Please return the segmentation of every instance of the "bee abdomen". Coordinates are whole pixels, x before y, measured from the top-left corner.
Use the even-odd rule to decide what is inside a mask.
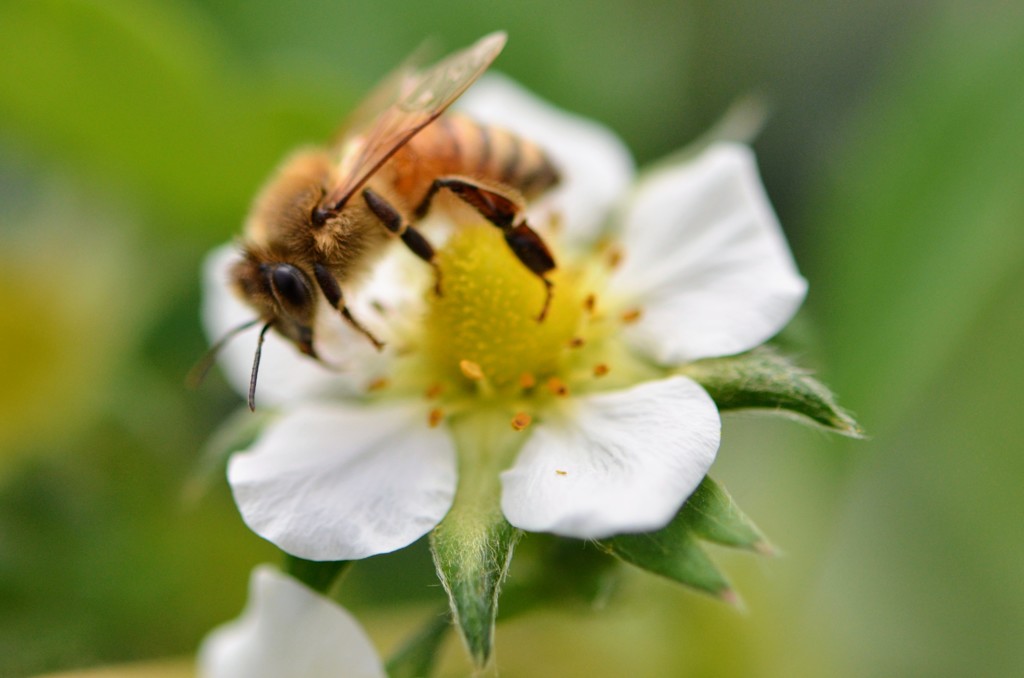
[[[460,166],[457,173],[475,176],[486,181],[499,183],[516,189],[528,199],[538,196],[558,183],[560,174],[545,152],[537,145],[500,127],[478,123],[467,117],[459,115],[450,115],[444,124],[445,132],[452,140],[453,147],[457,148]]]

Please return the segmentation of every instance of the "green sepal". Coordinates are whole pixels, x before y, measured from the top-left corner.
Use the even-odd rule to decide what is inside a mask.
[[[436,664],[440,647],[452,625],[447,611],[433,617],[400,647],[387,662],[386,671],[389,678],[423,678],[431,675]]]
[[[520,531],[509,524],[499,512],[473,516],[470,511],[453,510],[431,534],[431,546],[438,575],[449,597],[454,619],[475,664],[480,667],[486,665],[492,651],[494,630],[501,584],[506,576],[515,546],[521,535]]]
[[[863,431],[850,414],[839,407],[830,391],[807,371],[798,367],[770,347],[763,346],[748,352],[734,356],[700,360],[681,367],[678,372],[693,379],[705,388],[721,411],[740,409],[761,409],[800,415],[830,430],[846,436],[857,438],[863,437]]]
[[[491,655],[500,588],[507,574],[515,547],[522,533],[507,522],[501,510],[499,472],[510,464],[523,439],[509,424],[512,415],[500,409],[475,411],[472,415],[453,419],[449,425],[459,451],[459,483],[453,505],[444,519],[430,534],[430,544],[438,576],[449,597],[453,619],[475,664],[479,667],[485,666]]]
[[[601,546],[610,553],[641,568],[728,601],[735,602],[736,598],[727,579],[718,569],[700,544],[701,540],[771,555],[774,551],[758,528],[742,513],[724,489],[707,476],[669,524],[663,529],[650,533],[621,535],[602,541]]]
[[[724,488],[707,475],[696,490],[688,499],[672,524],[679,520],[684,520],[696,536],[700,539],[720,545],[754,551],[766,555],[774,555],[775,550],[752,520],[741,511],[736,503]]]

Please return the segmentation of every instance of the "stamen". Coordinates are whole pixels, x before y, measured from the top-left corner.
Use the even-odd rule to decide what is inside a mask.
[[[600,363],[595,365],[593,369],[593,373],[595,377],[602,377],[608,374],[610,367],[606,364]]]
[[[555,469],[555,473],[560,476],[565,476],[569,473],[567,471],[559,469]]]
[[[576,349],[582,347],[585,343],[584,338],[576,336],[571,339],[568,344],[569,348]]]
[[[536,379],[532,373],[525,372],[520,375],[519,380],[519,384],[521,389],[525,390],[533,388],[536,384]]]
[[[596,307],[597,298],[595,294],[591,293],[585,297],[583,306],[585,311],[589,314],[593,314]]]
[[[563,397],[568,395],[569,391],[568,386],[562,380],[557,377],[551,377],[547,382],[546,386],[551,393],[557,396]]]
[[[443,420],[444,416],[442,410],[439,408],[434,408],[430,410],[428,417],[428,425],[432,428],[436,428]]]
[[[435,399],[440,396],[444,389],[443,385],[439,382],[434,382],[429,386],[425,392],[425,397],[428,399]]]
[[[482,380],[485,376],[481,367],[478,363],[468,360],[462,359],[459,364],[460,369],[464,376],[471,380],[478,381]]]
[[[532,421],[532,417],[528,413],[522,412],[517,412],[511,422],[512,428],[516,431],[521,431],[528,427]]]
[[[635,308],[626,311],[621,315],[621,319],[623,323],[628,324],[634,323],[641,317],[642,313],[641,308]]]

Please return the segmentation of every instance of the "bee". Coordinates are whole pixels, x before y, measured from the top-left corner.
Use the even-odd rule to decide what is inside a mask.
[[[537,320],[542,322],[550,304],[552,284],[547,276],[557,266],[546,244],[524,219],[525,203],[556,185],[560,175],[545,153],[530,141],[445,110],[483,74],[505,46],[506,35],[498,31],[420,72],[405,67],[383,82],[349,118],[337,140],[328,147],[302,149],[287,159],[259,195],[245,225],[241,260],[230,270],[230,284],[259,317],[230,332],[211,352],[240,330],[262,323],[251,373],[248,402],[252,410],[263,339],[271,328],[289,341],[301,352],[317,360],[313,331],[320,295],[356,330],[380,349],[384,345],[355,318],[345,304],[342,287],[358,278],[394,238],[400,239],[412,253],[435,268],[435,293],[443,294],[443,282],[435,262],[435,249],[415,226],[436,206],[449,211],[465,204],[501,231],[512,252],[544,285],[546,296]]]

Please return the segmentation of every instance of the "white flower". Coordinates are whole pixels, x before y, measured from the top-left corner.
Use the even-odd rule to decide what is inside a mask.
[[[198,675],[202,678],[313,678],[385,678],[386,673],[375,649],[361,627],[345,609],[269,566],[260,566],[254,570],[250,582],[249,603],[240,617],[214,630],[206,637],[198,653]]]
[[[603,128],[556,110],[503,79],[492,78],[480,82],[459,104],[479,119],[503,124],[547,148],[564,173],[560,188],[530,208],[530,220],[554,247],[560,267],[551,314],[543,324],[533,321],[543,297],[540,284],[511,257],[494,229],[458,227],[441,253],[445,296],[431,297],[429,268],[401,248],[392,251],[363,288],[345,291],[355,315],[389,341],[383,355],[328,312],[319,313],[317,349],[342,368],[335,373],[300,355],[287,342],[268,336],[258,391],[259,402],[280,406],[280,415],[249,450],[230,459],[229,480],[243,518],[252,529],[291,554],[313,560],[355,559],[398,549],[426,534],[444,518],[456,496],[457,473],[509,444],[466,438],[474,420],[500,412],[516,425],[505,425],[513,454],[501,457],[501,508],[512,526],[584,539],[655,530],[665,526],[709,470],[720,443],[720,420],[715,404],[699,384],[675,372],[685,362],[748,351],[775,335],[798,309],[806,290],[759,180],[752,152],[736,144],[713,145],[692,161],[643,175],[635,186],[632,159],[619,141]],[[224,280],[234,253],[228,247],[212,254],[207,267],[206,324],[215,339],[253,314],[229,293]],[[225,349],[223,367],[241,393],[247,391],[254,333]],[[487,245],[492,230],[498,246]],[[501,256],[512,262],[505,273]]]

